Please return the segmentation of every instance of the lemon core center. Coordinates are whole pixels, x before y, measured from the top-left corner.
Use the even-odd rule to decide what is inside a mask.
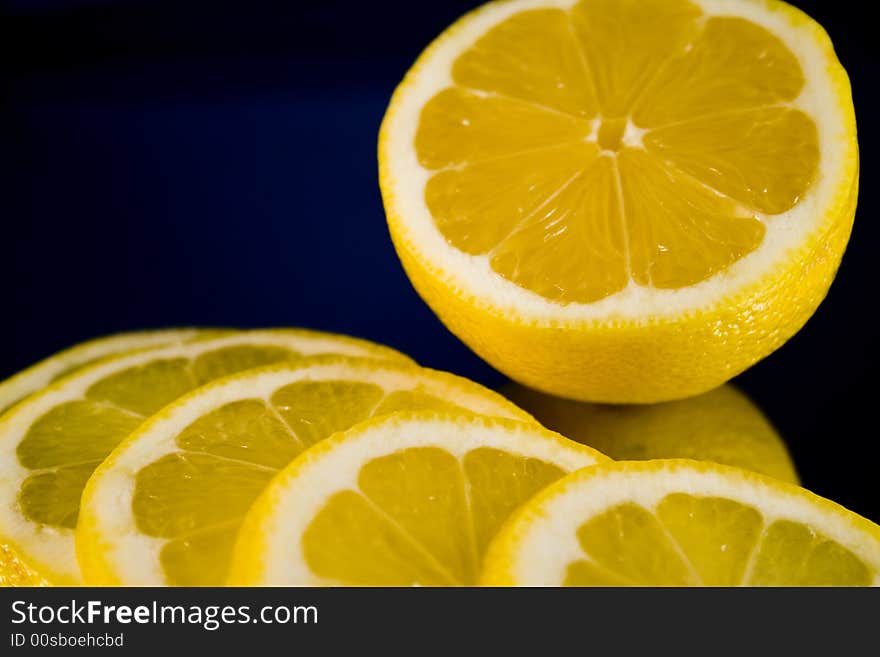
[[[601,120],[598,131],[597,139],[599,147],[604,151],[616,152],[620,150],[623,144],[628,121],[626,118],[613,118]]]

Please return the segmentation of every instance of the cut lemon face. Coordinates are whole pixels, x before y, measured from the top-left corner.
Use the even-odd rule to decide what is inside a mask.
[[[797,484],[799,479],[784,441],[763,413],[746,395],[730,384],[688,399],[651,405],[607,405],[573,401],[551,396],[513,383],[501,390],[503,394],[535,417],[543,426],[596,449],[616,460],[687,459],[716,462],[753,471]]]
[[[226,582],[230,556],[243,515],[273,476],[303,451],[332,434],[367,419],[409,409],[449,410],[532,421],[531,417],[496,393],[455,375],[414,367],[360,359],[316,358],[247,373],[200,388],[149,420],[109,457],[94,474],[84,493],[76,541],[78,558],[87,583],[119,585],[220,585]]]
[[[36,364],[0,383],[0,413],[27,396],[47,386],[54,381],[84,366],[106,357],[138,349],[184,343],[200,336],[210,336],[233,332],[211,329],[201,329],[186,328],[149,331],[140,331],[113,335],[85,342],[60,352]]]
[[[274,479],[248,513],[236,547],[231,582],[242,585],[345,585],[390,586],[475,584],[487,543],[511,512],[541,489],[570,471],[608,460],[600,454],[535,425],[483,418],[400,413],[381,420],[364,423],[304,453]]]
[[[522,383],[550,393],[588,401],[653,402],[689,396],[714,388],[777,348],[804,324],[826,293],[848,240],[856,203],[858,160],[855,120],[848,80],[823,29],[795,8],[773,0],[512,0],[488,4],[455,23],[424,52],[394,94],[379,135],[380,180],[392,238],[412,283],[448,327],[491,364]]]
[[[550,487],[530,502],[506,525],[490,546],[482,581],[488,585],[571,586],[880,586],[880,527],[838,505],[798,487],[739,469],[685,460],[610,463],[573,474]]]
[[[82,490],[89,476],[114,447],[151,415],[189,390],[225,375],[262,365],[325,353],[351,355],[410,362],[406,357],[388,348],[352,338],[302,330],[251,331],[135,352],[99,362],[73,373],[16,405],[0,418],[0,541],[8,544],[28,566],[53,583],[78,583],[80,579],[73,543]]]

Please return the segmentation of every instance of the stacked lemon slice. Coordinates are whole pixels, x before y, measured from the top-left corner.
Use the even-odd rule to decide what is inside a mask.
[[[488,541],[513,509],[549,483],[574,470],[607,459],[598,452],[541,428],[528,414],[495,393],[460,377],[423,368],[387,347],[341,336],[296,330],[232,332],[180,331],[153,342],[155,334],[120,336],[65,352],[28,371],[47,370],[69,355],[91,351],[107,357],[81,366],[11,407],[0,419],[0,535],[4,545],[3,577],[7,583],[64,583],[218,585],[228,582],[240,526],[253,503],[290,462],[346,445],[312,493],[318,515],[307,552],[320,564],[312,581],[351,583],[476,583]],[[349,442],[344,432],[369,419],[376,422],[370,443]],[[318,444],[335,434],[326,448]]]
[[[47,370],[87,349],[104,356],[27,395],[0,417],[0,575],[4,584],[247,585],[704,584],[876,584],[880,573],[880,527],[792,485],[741,470],[692,461],[655,461],[614,464],[600,452],[541,427],[530,415],[491,390],[451,374],[423,368],[387,347],[341,336],[296,330],[265,331],[187,331],[114,337],[71,350],[28,371]],[[613,422],[595,424],[613,436]]]

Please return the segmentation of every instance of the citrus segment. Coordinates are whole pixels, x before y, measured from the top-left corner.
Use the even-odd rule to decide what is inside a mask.
[[[405,365],[351,358],[313,357],[294,364],[259,369],[204,386],[177,401],[136,430],[97,470],[83,496],[83,515],[77,529],[77,550],[86,581],[94,583],[144,583],[184,585],[216,585],[224,583],[228,556],[238,526],[247,509],[273,475],[309,447],[368,418],[415,408],[452,410],[532,421],[530,416],[496,394],[459,377]],[[398,476],[427,480],[431,473],[420,473],[408,462],[385,463],[383,469],[365,473],[364,486],[381,498],[383,487]],[[212,545],[217,552],[200,568],[201,553]],[[445,494],[436,493],[437,505],[451,503]],[[328,512],[327,526],[336,526],[335,512]],[[368,512],[356,509],[339,509],[340,514]]]
[[[620,462],[582,471],[558,481],[521,509],[496,537],[489,549],[483,579],[487,584],[685,586],[860,586],[880,584],[880,526],[796,486],[734,468],[685,460],[659,460],[647,462]]]
[[[591,466],[605,457],[532,424],[476,417],[419,412],[398,414],[360,424],[299,456],[273,480],[248,512],[235,549],[231,581],[238,584],[263,585],[359,585],[382,586],[476,584],[487,543],[511,512],[547,485],[576,468]]]
[[[405,361],[409,359],[387,348],[341,336],[296,330],[241,331],[216,337],[209,334],[177,344],[146,349],[104,360],[75,372],[11,409],[0,421],[0,535],[15,545],[25,561],[50,579],[76,583],[80,575],[74,558],[73,539],[83,487],[94,469],[132,431],[157,410],[214,376],[221,376],[268,362],[297,359],[316,353],[337,353]]]

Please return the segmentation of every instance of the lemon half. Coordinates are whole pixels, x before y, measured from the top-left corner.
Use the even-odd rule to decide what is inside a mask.
[[[856,124],[848,79],[824,30],[801,11],[776,0],[511,0],[490,3],[460,19],[423,52],[394,94],[382,125],[379,142],[380,182],[391,235],[405,269],[418,292],[456,335],[496,368],[527,386],[572,399],[615,403],[654,402],[686,397],[714,388],[778,348],[804,324],[827,293],[848,240],[856,206],[858,175]]]

